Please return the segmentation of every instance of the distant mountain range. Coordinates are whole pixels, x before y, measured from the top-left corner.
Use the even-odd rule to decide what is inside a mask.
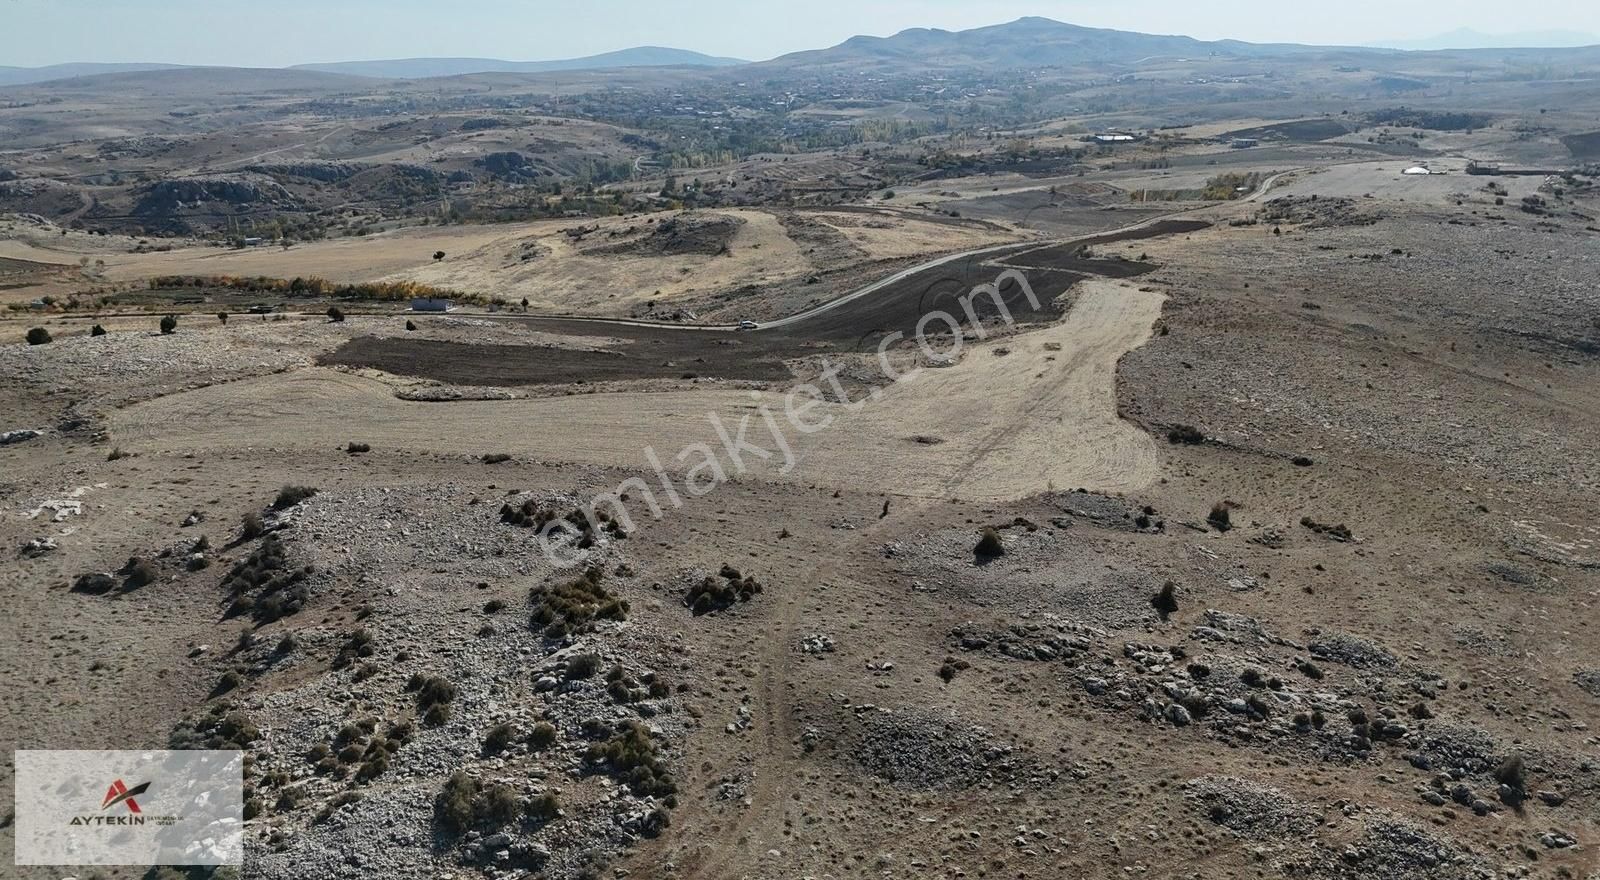
[[[0,66],[0,86],[21,85],[63,79],[104,74],[140,72],[181,68],[185,65],[149,63],[64,63],[40,67],[22,67]]]
[[[1448,50],[1524,48],[1568,48],[1600,45],[1600,36],[1590,33],[1561,30],[1540,31],[1503,34],[1488,34],[1464,28],[1433,37],[1413,40],[1395,40],[1378,43],[1381,47],[1408,50]]]
[[[1326,48],[1291,44],[1256,44],[1232,40],[1204,41],[1185,36],[1156,35],[1079,26],[1039,17],[1026,17],[1009,23],[955,32],[937,29],[909,29],[888,37],[857,36],[831,48],[793,53],[756,65],[762,67],[964,68],[1016,68],[1104,63],[1127,63],[1171,57],[1203,58],[1211,55],[1262,57],[1310,52],[1326,52]]]
[[[722,67],[748,63],[739,59],[716,57],[692,51],[661,47],[637,47],[596,55],[570,59],[524,62],[482,58],[423,58],[338,62],[296,65],[286,69],[386,79],[410,79],[496,72],[525,73],[673,66]],[[67,63],[33,68],[0,66],[0,86],[24,85],[86,76],[166,70],[187,69],[197,66],[153,63]]]
[[[729,68],[743,66],[777,73],[825,69],[912,73],[961,68],[998,69],[1111,64],[1129,65],[1166,58],[1230,57],[1248,59],[1323,56],[1376,62],[1401,59],[1400,49],[1458,51],[1548,46],[1551,50],[1599,42],[1594,36],[1564,30],[1494,36],[1463,29],[1428,40],[1393,43],[1383,48],[1324,47],[1295,44],[1259,44],[1232,40],[1204,41],[1185,36],[1148,34],[1078,26],[1036,16],[1008,23],[962,31],[915,28],[888,37],[856,36],[830,48],[797,52],[757,63],[664,47],[639,47],[579,58],[542,61],[514,61],[480,58],[421,58],[335,62],[298,65],[278,72],[390,79],[416,79],[484,73],[543,73],[653,67]],[[183,69],[179,64],[63,64],[37,68],[0,67],[0,87],[107,74]]]
[[[479,58],[422,58],[341,62],[297,65],[293,68],[380,78],[407,79],[495,72],[530,73],[577,70],[597,70],[638,67],[692,66],[697,67],[722,67],[748,63],[739,59],[716,57],[687,50],[649,46],[639,47],[572,59],[522,62]]]

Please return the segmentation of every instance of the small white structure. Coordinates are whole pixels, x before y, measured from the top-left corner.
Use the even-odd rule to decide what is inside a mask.
[[[1424,166],[1419,165],[1406,168],[1402,173],[1405,175],[1419,176],[1424,175],[1430,175],[1436,173]]]
[[[415,312],[432,312],[439,313],[448,312],[453,308],[450,300],[442,298],[427,297],[412,299],[411,310]]]

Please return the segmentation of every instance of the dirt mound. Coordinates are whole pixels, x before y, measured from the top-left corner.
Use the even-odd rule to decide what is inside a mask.
[[[1268,839],[1291,835],[1303,835],[1314,831],[1320,822],[1314,810],[1275,788],[1241,778],[1224,776],[1207,776],[1194,779],[1185,785],[1185,796],[1213,822],[1229,829],[1242,836],[1257,839]]]
[[[631,240],[589,249],[584,253],[592,255],[665,256],[692,255],[717,255],[726,252],[735,236],[746,221],[741,218],[720,214],[684,213],[656,223],[644,235]]]
[[[1312,877],[1355,880],[1381,877],[1390,880],[1465,880],[1492,877],[1496,874],[1479,859],[1448,840],[1437,837],[1409,821],[1386,817],[1371,819],[1364,834],[1352,845],[1338,853],[1326,852],[1313,864]]]
[[[1352,198],[1321,198],[1313,196],[1286,196],[1274,199],[1266,203],[1260,218],[1262,222],[1303,224],[1309,228],[1325,228],[1372,225],[1379,219],[1376,215],[1360,210]]]
[[[915,710],[895,712],[869,709],[860,718],[862,729],[860,742],[853,751],[853,757],[867,772],[902,787],[920,790],[969,788],[985,782],[1007,779],[1015,775],[1019,768],[1012,744],[994,737],[984,728],[969,726],[950,716]]]

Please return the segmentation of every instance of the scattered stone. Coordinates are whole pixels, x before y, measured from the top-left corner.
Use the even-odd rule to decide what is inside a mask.
[[[833,652],[835,648],[835,641],[827,635],[817,634],[802,639],[800,647],[803,653],[816,655]]]
[[[58,543],[51,537],[41,537],[29,541],[21,548],[21,554],[28,558],[34,558],[58,550]]]

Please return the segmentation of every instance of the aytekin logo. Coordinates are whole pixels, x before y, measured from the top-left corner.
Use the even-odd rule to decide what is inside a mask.
[[[134,797],[145,794],[151,787],[150,781],[129,788],[122,779],[118,778],[111,783],[101,804],[102,815],[80,815],[72,817],[69,824],[73,826],[142,826],[149,822],[158,825],[172,825],[179,819],[175,816],[145,816]],[[126,815],[112,809],[120,805],[127,809]],[[106,811],[112,811],[112,815],[106,815]]]
[[[116,779],[109,788],[102,804],[102,811],[123,802],[132,813],[138,814],[142,811],[134,799],[136,795],[142,794],[150,788],[150,783],[146,782],[139,785],[130,790],[121,779]]]

